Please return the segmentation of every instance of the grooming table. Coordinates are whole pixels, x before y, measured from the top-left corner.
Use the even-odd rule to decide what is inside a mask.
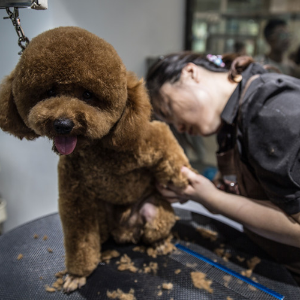
[[[256,299],[279,299],[261,290],[252,288],[248,283],[226,273],[227,268],[236,274],[240,274],[247,270],[247,261],[255,256],[262,260],[256,266],[250,278],[267,288],[283,296],[285,300],[292,300],[299,299],[300,289],[290,274],[286,269],[275,262],[243,233],[223,223],[211,218],[179,208],[175,208],[176,215],[180,218],[173,229],[174,235],[174,243],[178,243],[196,253],[225,268],[225,272],[198,258],[184,251],[178,250],[169,255],[153,258],[144,253],[133,251],[134,244],[119,245],[110,240],[102,245],[102,251],[115,249],[122,255],[126,253],[132,260],[140,272],[133,273],[128,270],[122,271],[117,271],[119,257],[111,259],[107,264],[101,263],[88,279],[87,284],[80,289],[70,294],[65,294],[61,291],[50,293],[45,290],[46,285],[51,286],[56,280],[55,273],[64,270],[64,256],[63,237],[59,214],[53,214],[38,219],[23,225],[7,233],[0,237],[0,299],[4,300],[89,299],[108,299],[107,291],[111,292],[120,289],[127,294],[133,288],[135,298],[139,300],[166,299],[182,300],[215,299],[227,300]],[[205,289],[196,288],[193,284],[190,273],[198,271],[205,273],[208,279],[212,281],[211,292]],[[145,273],[142,269],[151,262],[159,263],[157,273],[153,272]],[[173,289],[167,290],[162,288],[163,283],[173,283]],[[203,231],[212,233],[204,237]]]

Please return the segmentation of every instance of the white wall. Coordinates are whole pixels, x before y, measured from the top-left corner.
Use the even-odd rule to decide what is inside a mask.
[[[20,9],[21,25],[25,34],[29,39],[46,30],[60,26],[78,26],[86,29],[105,39],[114,46],[128,69],[134,71],[140,77],[144,76],[146,70],[145,59],[149,56],[154,56],[183,49],[184,39],[184,28],[185,0],[91,0],[87,1],[77,0],[48,0],[49,4],[48,11],[38,11],[27,9]],[[8,219],[4,225],[4,232],[31,220],[57,211],[57,200],[58,196],[57,181],[57,166],[58,158],[51,150],[52,143],[44,138],[40,138],[35,141],[21,141],[0,130],[0,193],[7,202]],[[18,53],[20,49],[17,44],[17,35],[10,20],[2,20],[6,15],[6,11],[0,8],[0,79],[12,71],[19,58]],[[184,206],[195,211],[204,211],[199,204],[190,203]]]

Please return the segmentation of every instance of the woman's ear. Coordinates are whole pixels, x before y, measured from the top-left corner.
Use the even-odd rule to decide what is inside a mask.
[[[181,78],[184,79],[191,79],[197,82],[199,82],[200,74],[200,70],[198,66],[191,62],[190,62],[186,64],[182,70],[181,74]]]
[[[0,86],[0,128],[4,131],[8,132],[21,139],[24,138],[31,140],[39,136],[32,130],[26,126],[19,114],[16,106],[14,100],[12,90],[12,85],[14,78],[14,70],[10,75],[5,78],[4,79]]]
[[[127,72],[127,102],[121,117],[117,123],[114,131],[111,137],[111,142],[113,146],[131,147],[134,141],[136,140],[144,134],[146,134],[146,128],[150,120],[151,112],[151,106],[146,88],[145,87],[143,80],[138,80],[136,76],[132,72]]]

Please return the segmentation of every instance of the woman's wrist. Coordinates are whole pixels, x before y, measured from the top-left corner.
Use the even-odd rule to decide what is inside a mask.
[[[208,195],[203,195],[203,197],[197,199],[197,202],[201,204],[207,208],[208,210],[212,211],[217,214],[222,213],[220,210],[220,202],[224,196],[225,192],[218,189],[214,186],[210,189],[209,190],[207,194]]]

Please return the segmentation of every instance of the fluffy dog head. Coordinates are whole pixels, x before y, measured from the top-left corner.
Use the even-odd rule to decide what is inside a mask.
[[[150,105],[144,86],[134,75],[127,72],[120,58],[112,46],[102,39],[87,31],[76,27],[61,27],[44,32],[32,40],[22,55],[14,71],[2,83],[0,93],[0,128],[20,138],[34,139],[39,136],[45,136],[54,140],[56,151],[62,154],[70,154],[77,147],[93,141],[105,138],[106,143],[111,146],[125,147],[131,144],[133,139],[139,138],[143,131],[143,126],[150,117]]]

